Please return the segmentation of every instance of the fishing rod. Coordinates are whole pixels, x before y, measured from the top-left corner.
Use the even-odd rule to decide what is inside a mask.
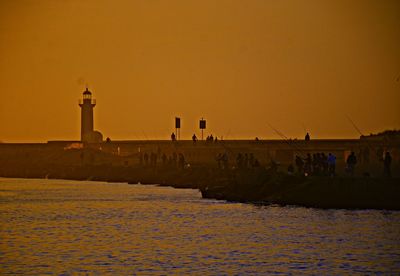
[[[279,135],[293,150],[294,148],[295,153],[299,154],[300,156],[304,158],[306,155],[304,150],[298,147],[292,143],[291,143],[292,141],[285,135],[281,132],[275,128],[269,123],[267,121],[267,123],[271,129]]]
[[[234,155],[235,155],[233,150],[227,146],[225,145],[225,141],[229,135],[231,131],[231,129],[229,129],[225,136],[225,138],[223,141],[222,139],[218,141],[218,144],[220,144],[224,150],[232,154],[232,155],[234,159]]]
[[[363,134],[353,121],[346,113],[345,115],[346,117],[352,125],[357,131],[361,136],[365,136]]]
[[[361,131],[350,117],[346,114],[345,115],[346,117],[352,125],[361,136],[364,136],[362,132]],[[368,149],[369,150],[373,151],[374,149],[374,147],[372,147],[369,140],[367,139],[365,139],[366,144]],[[360,141],[361,143],[361,140]]]

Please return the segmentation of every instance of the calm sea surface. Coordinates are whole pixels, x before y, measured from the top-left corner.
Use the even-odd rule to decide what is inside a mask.
[[[17,274],[31,275],[48,274],[64,275],[109,274],[117,275],[136,274],[194,274],[198,275],[217,274],[323,274],[327,275],[348,274],[400,274],[400,212],[368,210],[357,211],[341,210],[323,210],[294,207],[269,207],[202,199],[199,191],[150,186],[81,181],[10,179],[0,178],[0,275]]]

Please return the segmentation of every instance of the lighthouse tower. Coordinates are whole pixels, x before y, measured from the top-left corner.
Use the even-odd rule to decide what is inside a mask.
[[[80,101],[79,105],[81,108],[81,142],[102,142],[102,135],[99,131],[94,131],[93,114],[93,109],[96,105],[96,101],[92,98],[92,94],[87,87],[83,94],[83,100]]]

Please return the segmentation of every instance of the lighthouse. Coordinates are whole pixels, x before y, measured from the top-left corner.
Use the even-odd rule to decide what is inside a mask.
[[[83,99],[78,103],[81,108],[81,142],[96,143],[101,142],[103,139],[102,134],[99,132],[94,130],[93,109],[96,105],[96,100],[92,99],[92,94],[87,87],[83,94]]]

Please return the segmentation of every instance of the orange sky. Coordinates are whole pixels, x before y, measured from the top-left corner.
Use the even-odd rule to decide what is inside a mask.
[[[359,136],[346,118],[347,113],[365,134],[400,127],[400,4],[398,0],[323,1],[317,0],[302,1],[250,0],[233,1],[213,0],[191,1],[157,0],[137,1],[125,0],[24,1],[2,0],[0,6],[0,142],[38,142],[57,139],[76,140],[80,139],[80,110],[77,104],[87,82],[97,101],[95,112],[95,128],[113,139],[168,139],[174,127],[174,116],[182,116],[182,138],[190,138],[194,131],[198,133],[198,120],[203,116],[207,121],[208,132],[226,139],[251,138],[257,136],[263,139],[279,138],[268,126],[268,122],[290,137],[304,137],[303,124],[313,138],[353,138]]]

